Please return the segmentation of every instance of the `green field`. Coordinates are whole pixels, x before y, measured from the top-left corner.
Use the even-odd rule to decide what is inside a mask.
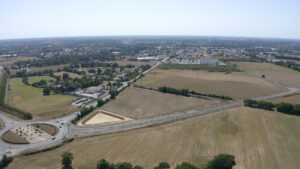
[[[176,164],[186,161],[202,166],[215,155],[219,153],[229,153],[235,156],[237,164],[233,169],[298,169],[300,165],[299,157],[300,147],[300,117],[283,114],[259,109],[254,109],[242,107],[222,111],[162,125],[124,132],[93,137],[75,139],[75,141],[57,149],[51,151],[28,156],[17,156],[8,168],[15,169],[21,168],[25,165],[27,169],[61,169],[60,156],[63,152],[68,151],[72,152],[74,156],[73,168],[80,169],[96,168],[96,164],[100,159],[104,158],[112,162],[128,161],[132,163],[141,165],[145,168],[152,168],[158,163],[162,161],[168,161],[173,169]]]
[[[56,95],[44,96],[41,88],[37,88],[30,86],[28,86],[23,83],[21,78],[14,78],[9,80],[9,97],[8,102],[9,104],[18,108],[32,113],[35,117],[40,118],[52,118],[56,117],[73,112],[78,108],[75,107],[68,104],[77,98],[73,96],[61,95]],[[29,78],[29,83],[33,83],[42,79],[49,80],[50,77],[43,77],[36,76]]]

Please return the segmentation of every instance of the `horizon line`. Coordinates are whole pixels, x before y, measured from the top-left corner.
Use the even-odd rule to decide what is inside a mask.
[[[135,35],[131,34],[133,35],[83,35],[65,36],[54,36],[32,37],[18,38],[14,38],[0,39],[0,41],[8,41],[13,40],[11,41],[18,40],[28,40],[47,39],[66,38],[79,38],[106,37],[206,37],[225,38],[237,38],[254,39],[258,39],[283,40],[300,41],[300,38],[294,38],[276,37],[266,37],[248,36],[240,36],[222,35],[182,35],[184,34],[178,35]]]

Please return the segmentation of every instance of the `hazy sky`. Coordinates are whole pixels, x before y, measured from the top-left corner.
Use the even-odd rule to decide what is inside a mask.
[[[271,37],[300,39],[300,0],[0,0],[0,39],[39,37],[85,36],[126,35],[194,35],[219,36]]]

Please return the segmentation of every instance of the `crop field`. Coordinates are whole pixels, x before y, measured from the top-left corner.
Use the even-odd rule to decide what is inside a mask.
[[[211,99],[211,100],[180,96],[169,94],[165,94],[155,91],[144,89],[137,88],[133,87],[129,87],[119,94],[116,99],[111,101],[103,106],[101,109],[135,119],[139,119],[149,117],[161,115],[178,112],[195,109],[203,107],[207,107],[215,104],[220,103],[220,101]]]
[[[77,98],[73,96],[61,95],[56,95],[44,96],[41,88],[37,88],[30,86],[28,86],[23,83],[21,78],[14,78],[9,80],[9,88],[10,88],[9,92],[8,103],[11,105],[15,106],[20,109],[27,111],[31,113],[36,117],[45,119],[51,118],[58,117],[75,111],[77,108],[69,104],[73,100]],[[37,77],[29,77],[29,83],[36,81],[38,81],[43,78],[35,76]]]
[[[270,100],[271,102],[276,103],[285,102],[293,104],[300,104],[300,94],[294,94],[296,95],[292,95],[283,97],[277,98]]]
[[[271,79],[283,85],[290,87],[300,87],[300,73],[295,71],[294,70],[279,66],[269,63],[264,63],[244,62],[231,62],[232,64],[236,64],[240,69],[244,70],[250,74],[250,75],[259,77],[263,74],[265,75],[267,79]]]
[[[112,162],[128,161],[136,165],[138,164],[148,168],[152,168],[158,163],[162,161],[168,161],[173,169],[176,164],[186,161],[202,166],[215,155],[219,153],[229,153],[235,156],[237,164],[233,169],[247,169],[251,168],[260,169],[298,169],[300,163],[299,158],[300,146],[300,117],[283,114],[259,109],[254,109],[241,107],[209,114],[167,124],[119,133],[86,138],[75,139],[75,141],[55,150],[28,156],[17,156],[9,167],[13,169],[21,168],[25,166],[29,169],[37,168],[42,169],[56,169],[61,168],[60,159],[60,155],[67,151],[73,152],[74,156],[73,167],[78,169],[91,168],[95,168],[97,161],[104,158]]]
[[[167,70],[155,69],[139,80],[136,84],[148,87],[157,88],[162,86],[166,86],[180,89],[187,88],[190,90],[194,90],[201,93],[222,95],[229,96],[235,99],[242,99],[242,98],[258,96],[269,94],[282,90],[281,88],[276,86],[264,79],[259,77],[255,77],[247,75],[247,72],[235,72],[230,74],[218,72],[197,71],[185,70]]]

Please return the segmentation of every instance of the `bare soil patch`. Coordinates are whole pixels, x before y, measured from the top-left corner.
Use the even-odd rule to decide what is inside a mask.
[[[100,110],[98,109],[94,111],[89,115],[80,121],[78,125],[96,125],[112,123],[128,121],[133,119],[123,116],[110,112],[104,110]]]

